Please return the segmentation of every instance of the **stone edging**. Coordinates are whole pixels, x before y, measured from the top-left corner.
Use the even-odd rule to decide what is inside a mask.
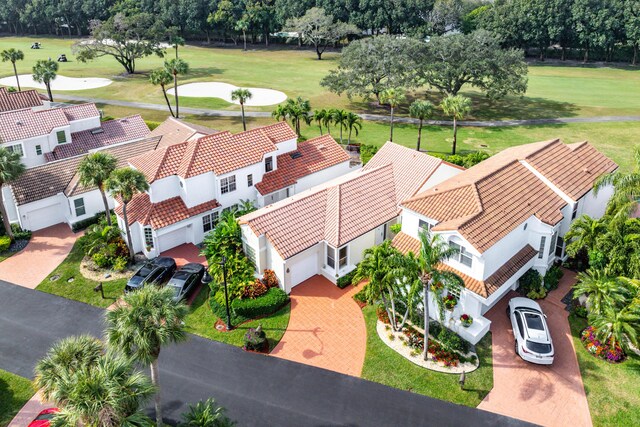
[[[377,319],[376,329],[377,333],[380,338],[386,345],[406,359],[417,365],[430,370],[443,373],[458,374],[463,372],[468,373],[476,370],[479,366],[479,360],[476,353],[470,352],[467,356],[476,355],[476,363],[461,363],[456,367],[448,367],[444,366],[439,363],[432,360],[424,361],[421,353],[416,356],[411,356],[411,347],[403,345],[403,342],[406,342],[406,336],[401,332],[397,332],[390,330],[386,330],[384,323]],[[388,338],[389,334],[392,334],[397,338],[392,341]],[[404,341],[399,338],[403,337]]]

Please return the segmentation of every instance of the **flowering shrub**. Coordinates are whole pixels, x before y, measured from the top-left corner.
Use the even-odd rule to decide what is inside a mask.
[[[442,347],[438,342],[434,340],[429,340],[428,351],[431,354],[434,361],[443,363],[445,367],[446,366],[458,366],[459,362],[459,357],[457,353],[448,351],[442,348]]]
[[[263,273],[263,277],[262,282],[267,288],[271,288],[276,287],[279,285],[278,279],[274,271],[269,269],[265,269]]]
[[[457,304],[457,300],[455,296],[451,294],[449,294],[444,297],[443,296],[443,301],[444,307],[448,310],[453,310]]]
[[[593,326],[589,326],[583,330],[581,334],[581,340],[587,351],[593,355],[611,363],[617,363],[622,361],[626,358],[624,352],[618,343],[612,337],[609,341],[604,343],[597,339],[596,334],[596,330]]]
[[[380,321],[385,324],[390,324],[390,320],[387,312],[384,308],[380,307],[379,306],[376,310],[376,312],[377,316]]]
[[[268,290],[267,286],[263,282],[258,279],[247,284],[244,288],[242,296],[243,299],[246,298],[254,299],[265,294]]]
[[[468,327],[473,323],[473,319],[470,315],[466,314],[464,314],[460,316],[460,320],[461,322],[463,327]]]
[[[438,293],[443,290],[444,286],[441,282],[434,282],[431,286],[431,291],[435,293]]]
[[[267,346],[267,342],[266,335],[262,329],[261,325],[256,328],[250,328],[244,337],[244,350],[256,351],[260,352],[265,351]]]

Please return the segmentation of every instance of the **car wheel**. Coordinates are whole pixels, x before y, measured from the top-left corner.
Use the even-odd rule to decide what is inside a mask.
[[[515,354],[519,356],[518,343],[516,339],[515,342],[515,346],[514,348]]]
[[[510,310],[509,305],[507,305],[506,310],[506,314],[509,319],[510,317]]]

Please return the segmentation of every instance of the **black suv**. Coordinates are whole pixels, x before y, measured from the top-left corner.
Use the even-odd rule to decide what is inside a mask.
[[[164,257],[158,257],[144,263],[129,280],[123,292],[127,293],[141,288],[148,284],[159,286],[168,280],[172,276],[176,269],[176,264],[174,258]]]

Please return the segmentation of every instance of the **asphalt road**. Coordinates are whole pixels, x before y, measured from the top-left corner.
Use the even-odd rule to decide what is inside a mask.
[[[160,358],[162,392],[166,421],[172,425],[187,408],[187,404],[212,397],[228,409],[228,415],[242,426],[462,426],[524,426],[530,424],[488,412],[460,406],[329,371],[272,357],[245,352],[235,347],[191,335],[188,342],[163,349]],[[0,368],[32,379],[34,366],[56,340],[70,335],[88,333],[99,337],[102,333],[104,313],[102,309],[0,281]]]

